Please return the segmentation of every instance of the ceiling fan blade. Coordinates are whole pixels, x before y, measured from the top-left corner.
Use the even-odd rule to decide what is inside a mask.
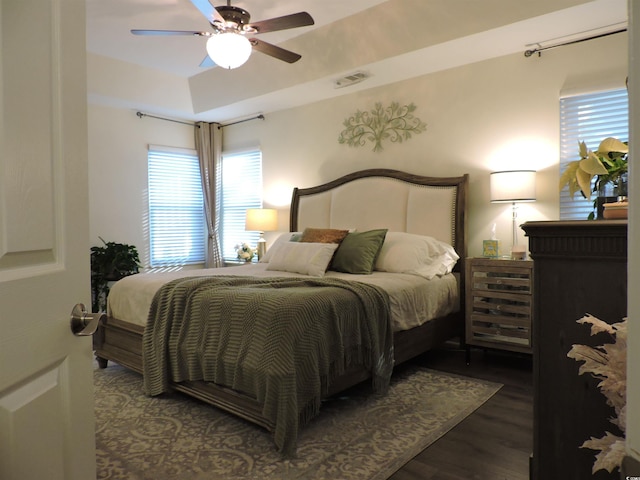
[[[299,27],[313,25],[314,21],[310,14],[306,12],[301,12],[293,14],[251,23],[250,26],[256,29],[258,33],[264,33]]]
[[[208,32],[194,31],[189,31],[167,30],[150,30],[134,29],[130,32],[135,35],[168,35],[177,36],[181,35],[198,36],[209,36],[212,34]]]
[[[293,63],[297,61],[301,58],[301,55],[266,42],[252,38],[251,37],[250,41],[254,49],[260,52],[273,57],[284,61],[288,63]]]
[[[217,65],[207,54],[205,57],[199,65],[199,67],[203,68],[207,68],[216,67]]]
[[[208,0],[191,0],[192,4],[200,11],[211,24],[215,21],[224,24],[225,22],[224,18],[220,14],[212,5]]]

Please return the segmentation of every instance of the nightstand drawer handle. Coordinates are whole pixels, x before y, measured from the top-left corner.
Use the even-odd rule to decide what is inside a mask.
[[[498,284],[502,284],[502,280],[499,279],[499,281],[498,279],[496,283]]]

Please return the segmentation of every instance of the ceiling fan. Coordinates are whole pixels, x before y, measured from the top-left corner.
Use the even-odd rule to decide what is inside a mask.
[[[145,30],[135,29],[130,32],[135,35],[180,35],[203,36],[208,37],[206,48],[208,55],[199,66],[205,67],[218,66],[229,69],[239,67],[247,61],[253,49],[270,56],[289,63],[294,63],[300,59],[301,55],[255,38],[247,36],[305,26],[314,25],[314,20],[306,11],[251,23],[249,12],[239,7],[230,5],[231,1],[227,0],[227,5],[214,7],[206,0],[190,0],[207,19],[213,28],[213,32],[168,30]]]

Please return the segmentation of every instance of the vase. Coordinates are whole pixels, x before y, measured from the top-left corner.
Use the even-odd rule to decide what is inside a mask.
[[[598,189],[597,208],[597,219],[620,219],[627,218],[628,206],[628,175],[626,172],[621,174],[616,180],[599,185]]]
[[[604,203],[612,203],[618,201],[618,196],[613,183],[608,182],[606,183],[600,183],[597,191],[598,195],[595,202],[596,210],[596,219],[600,220],[604,219]]]
[[[628,195],[628,173],[626,172],[621,174],[618,180],[617,180],[615,193],[617,196],[617,202],[626,202]]]

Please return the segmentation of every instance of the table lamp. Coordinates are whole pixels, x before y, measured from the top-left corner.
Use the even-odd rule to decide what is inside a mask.
[[[264,238],[264,232],[277,230],[278,226],[277,213],[276,209],[261,208],[259,209],[246,209],[245,230],[250,231],[259,231],[260,237],[257,243],[257,255],[259,261],[266,252],[266,241]]]
[[[532,170],[520,170],[516,171],[504,171],[494,172],[490,174],[490,188],[491,194],[490,201],[493,203],[512,203],[512,257],[520,259],[526,255],[524,248],[520,248],[517,243],[517,203],[524,202],[532,202],[536,200],[535,182],[536,172]]]

